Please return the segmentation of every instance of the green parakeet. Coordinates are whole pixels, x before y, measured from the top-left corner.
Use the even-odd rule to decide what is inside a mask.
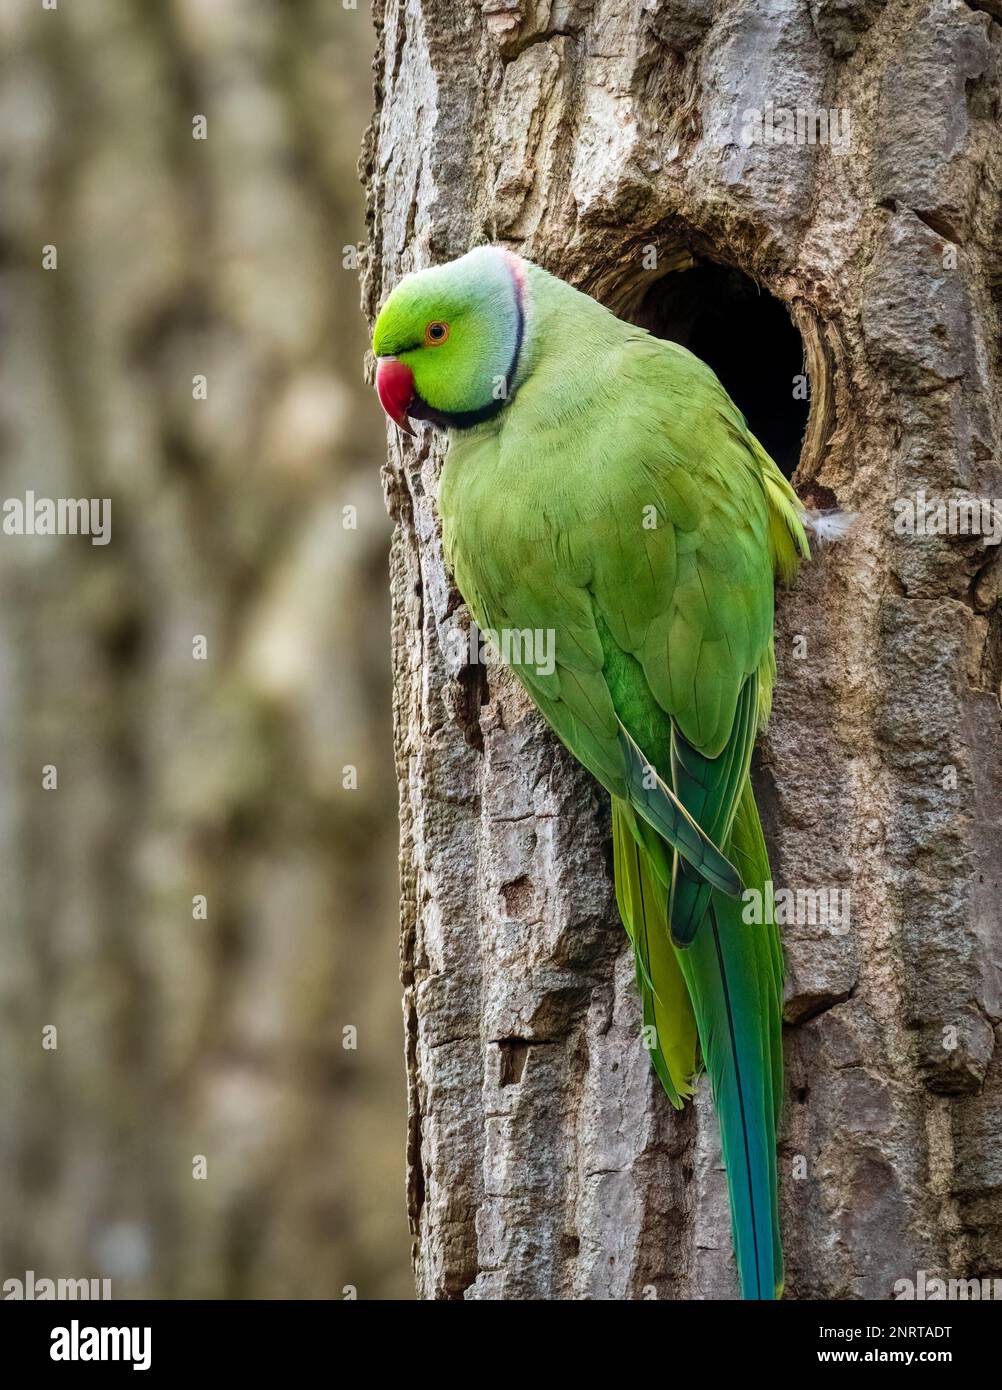
[[[808,548],[798,499],[709,368],[681,346],[652,337],[540,268],[500,248],[480,247],[459,260],[405,277],[379,312],[373,336],[379,398],[391,420],[411,432],[410,419],[428,420],[450,432],[438,499],[446,554],[458,587],[481,630],[552,632],[554,661],[544,665],[525,650],[512,664],[545,720],[612,797],[616,892],[622,919],[635,953],[647,1045],[664,1090],[677,1108],[692,1092],[701,1054],[711,1081],[729,1186],[735,1254],[744,1298],[779,1298],[783,1279],[777,1198],[776,1131],[783,1091],[781,1023],[782,951],[774,921],[743,921],[742,890],[757,890],[766,909],[770,870],[749,774],[753,743],[768,715],[774,679],[774,582],[791,579]]]

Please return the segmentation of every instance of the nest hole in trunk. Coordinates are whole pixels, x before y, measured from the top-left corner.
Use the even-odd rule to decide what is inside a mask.
[[[737,269],[707,260],[698,260],[688,269],[673,270],[649,286],[632,318],[657,336],[682,344],[712,367],[758,438],[788,479],[798,466],[809,416],[810,404],[803,342],[785,304]]]

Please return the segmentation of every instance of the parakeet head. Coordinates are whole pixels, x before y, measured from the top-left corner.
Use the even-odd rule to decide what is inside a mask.
[[[401,429],[413,434],[407,418],[424,419],[452,428],[467,428],[491,418],[504,407],[514,388],[525,332],[525,263],[501,248],[481,247],[450,263],[409,275],[393,291],[379,313],[373,333],[373,350],[377,358],[376,387],[384,411]]]

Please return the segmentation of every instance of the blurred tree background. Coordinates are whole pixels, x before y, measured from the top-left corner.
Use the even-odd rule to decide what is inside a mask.
[[[89,0],[44,11],[40,0],[0,0],[0,314],[0,461],[3,497],[111,497],[112,538],[0,536],[0,864],[3,904],[0,998],[0,1278],[110,1276],[115,1297],[338,1297],[351,1284],[362,1298],[407,1296],[411,1290],[403,1196],[404,1087],[397,956],[396,796],[391,746],[382,417],[361,379],[365,337],[356,272],[344,250],[364,234],[355,162],[371,106],[371,18],[334,0]],[[58,789],[43,789],[44,766],[57,768]],[[56,248],[57,269],[43,269],[44,246]],[[195,1155],[205,1156],[206,1179],[193,1178]]]

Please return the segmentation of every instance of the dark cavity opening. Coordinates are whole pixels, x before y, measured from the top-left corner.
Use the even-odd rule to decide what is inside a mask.
[[[635,320],[657,336],[683,344],[712,368],[748,422],[750,428],[789,479],[797,466],[808,419],[809,403],[802,340],[784,305],[740,271],[706,260],[689,269],[671,272],[648,289]]]
[[[500,1083],[502,1087],[518,1084],[522,1081],[529,1052],[529,1041],[513,1037],[500,1040],[498,1044],[500,1052]]]

